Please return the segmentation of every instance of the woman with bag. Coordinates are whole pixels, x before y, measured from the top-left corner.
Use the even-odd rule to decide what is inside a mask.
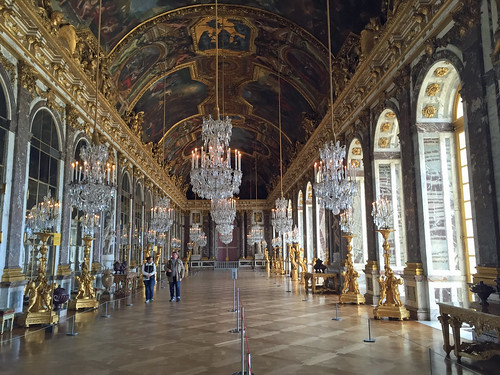
[[[145,287],[146,299],[145,303],[148,303],[153,300],[153,295],[155,282],[156,266],[151,255],[146,258],[146,263],[143,264],[142,269],[143,280]]]
[[[185,274],[185,268],[182,262],[182,260],[178,259],[178,254],[174,251],[171,258],[167,264],[167,272],[166,274],[169,282],[170,290],[171,302],[175,302],[175,297],[177,297],[177,301],[180,301],[180,282]],[[175,288],[175,295],[174,292],[174,286]]]

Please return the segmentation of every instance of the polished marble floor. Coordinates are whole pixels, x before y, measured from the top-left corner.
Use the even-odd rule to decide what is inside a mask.
[[[18,328],[3,335],[0,348],[0,374],[173,374],[184,375],[205,374],[224,375],[241,371],[241,343],[239,334],[228,332],[236,327],[235,313],[229,311],[233,306],[233,283],[230,271],[199,271],[182,281],[182,302],[170,302],[168,288],[156,288],[153,304],[144,304],[143,290],[133,300],[133,306],[127,306],[126,300],[109,305],[110,318],[103,318],[104,310],[80,313],[76,317],[75,329],[77,337],[64,334],[72,328],[69,321],[63,321],[50,333],[36,326],[28,330]],[[443,356],[441,331],[414,321],[371,321],[371,331],[376,343],[366,343],[362,340],[368,337],[368,318],[372,316],[372,306],[337,305],[340,321],[334,321],[336,296],[306,295],[300,286],[281,276],[268,277],[263,271],[241,271],[237,282],[245,312],[247,343],[251,354],[252,372],[258,375],[269,374],[398,374],[413,375],[432,374],[499,374],[500,357],[486,363],[464,361],[465,368]]]

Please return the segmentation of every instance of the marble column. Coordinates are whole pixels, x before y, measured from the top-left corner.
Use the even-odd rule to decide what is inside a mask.
[[[464,118],[469,160],[469,167],[474,223],[475,243],[477,263],[477,272],[474,276],[474,282],[482,281],[488,284],[495,285],[493,280],[500,276],[500,229],[499,208],[496,200],[497,188],[495,182],[493,158],[488,109],[483,87],[484,81],[480,77],[484,75],[481,44],[480,25],[475,25],[462,39],[461,49],[463,53],[464,67],[462,74],[462,88],[460,92],[465,104]]]
[[[420,184],[419,178],[420,174],[418,158],[418,133],[416,127],[412,122],[411,104],[410,67],[404,67],[399,72],[399,76],[395,79],[396,91],[396,96],[399,106],[398,116],[399,124],[399,134],[401,153],[402,184],[404,204],[404,217],[406,229],[405,235],[407,256],[406,266],[403,273],[405,293],[405,306],[410,313],[410,318],[421,320],[430,320],[430,311],[428,295],[428,283],[424,275],[421,238],[424,229],[418,226],[423,221],[419,219],[419,207],[417,188]]]
[[[12,117],[14,122],[16,123],[13,156],[11,191],[11,197],[8,221],[8,231],[5,239],[7,243],[5,263],[0,284],[0,304],[15,308],[16,312],[22,312],[23,296],[23,289],[26,282],[22,269],[23,236],[26,210],[26,181],[27,171],[29,164],[29,143],[32,136],[30,118],[30,104],[32,101],[32,95],[18,82],[18,98],[16,112]]]
[[[57,275],[58,279],[66,278],[71,275],[70,261],[69,257],[72,213],[72,206],[69,194],[69,189],[66,188],[72,180],[72,169],[71,165],[75,157],[74,151],[75,145],[74,143],[75,129],[66,122],[66,141],[64,147],[64,152],[65,154],[64,161],[63,194],[61,214],[61,244],[59,248],[59,263],[57,269]]]
[[[378,234],[375,229],[371,215],[372,207],[372,202],[376,200],[375,183],[375,174],[373,160],[373,139],[371,135],[375,133],[371,126],[367,126],[363,131],[363,141],[361,142],[363,155],[364,177],[365,198],[366,224],[367,248],[368,258],[364,270],[366,281],[366,290],[365,299],[367,304],[377,304],[380,292],[377,277],[379,276],[377,243],[376,238]],[[369,123],[373,124],[376,122],[372,119]]]

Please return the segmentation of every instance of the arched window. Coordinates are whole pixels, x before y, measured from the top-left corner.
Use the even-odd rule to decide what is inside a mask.
[[[120,244],[121,258],[122,260],[127,259],[129,262],[128,255],[129,257],[128,249],[130,242],[130,225],[131,195],[131,188],[129,178],[127,173],[124,173],[122,181],[122,187],[120,205],[121,205],[120,226],[120,231],[121,235]]]
[[[44,196],[47,196],[49,192],[54,199],[58,200],[59,164],[61,157],[58,135],[54,119],[49,111],[45,109],[41,109],[35,115],[32,122],[31,127],[32,136],[30,146],[27,201],[26,208],[28,211],[34,206],[43,201]],[[47,258],[48,262],[47,273],[51,274],[52,270],[54,247],[50,246]]]
[[[7,101],[5,95],[4,89],[2,84],[0,84],[0,224],[2,223],[3,213],[3,208],[5,189],[5,170],[6,166],[7,144],[9,124],[8,116],[8,112]]]
[[[61,158],[58,135],[55,123],[53,118],[49,111],[42,109],[37,112],[33,120],[31,130],[33,135],[31,140],[29,166],[28,192],[27,211],[43,199],[50,191],[52,196],[57,199],[58,193],[59,169],[59,162]]]
[[[306,188],[306,238],[307,236],[306,244],[307,250],[306,248],[308,262],[311,262],[314,256],[315,256],[314,252],[313,241],[313,206],[312,208],[313,191],[311,182],[308,182]]]
[[[84,260],[84,245],[82,239],[82,229],[80,219],[84,215],[83,211],[79,211],[76,207],[73,207],[71,215],[70,246],[70,263],[74,272],[75,272],[81,269],[80,265]],[[79,166],[84,164],[80,155],[82,147],[86,147],[89,145],[85,139],[81,139],[78,143],[75,150],[74,156],[74,160],[78,162]]]
[[[142,248],[144,243],[143,232],[143,192],[141,184],[137,184],[136,186],[134,198],[134,235],[133,240],[134,258],[139,264],[142,257]]]
[[[325,262],[328,256],[327,252],[327,248],[326,219],[326,212],[325,208],[321,205],[318,198],[316,198],[316,208],[315,212],[316,216],[316,241],[317,239],[315,256]],[[319,175],[315,176],[316,182],[319,182]]]
[[[390,225],[395,231],[390,234],[388,240],[390,244],[391,260],[391,264],[394,269],[400,271],[405,267],[406,257],[405,224],[403,213],[404,211],[401,166],[401,153],[398,135],[399,133],[399,124],[395,113],[391,109],[386,109],[381,114],[378,120],[375,133],[374,146],[374,159],[376,190],[376,199],[384,198],[391,202],[393,210],[392,220]],[[377,236],[379,255],[380,267],[383,268],[383,241],[380,236]]]
[[[438,315],[438,302],[464,302],[467,298],[465,260],[462,238],[462,217],[461,213],[459,171],[462,171],[462,186],[468,186],[468,174],[465,135],[457,132],[452,120],[456,119],[457,129],[463,129],[463,122],[457,118],[462,109],[458,104],[460,101],[457,95],[460,79],[457,71],[453,65],[446,61],[438,61],[428,71],[423,81],[417,104],[417,123],[421,180],[421,188],[424,223],[426,263],[429,282],[430,310],[432,319]],[[466,209],[470,209],[467,215],[468,219],[464,224],[472,224],[472,212],[470,204],[470,190],[462,195],[467,201]],[[473,235],[472,225],[467,234]],[[457,152],[457,148],[464,151],[460,160],[461,152]],[[464,168],[458,168],[463,162]]]
[[[367,259],[367,246],[366,223],[365,193],[364,184],[364,178],[363,155],[361,144],[358,139],[353,139],[350,145],[348,155],[348,163],[356,168],[356,181],[358,185],[358,194],[354,197],[353,204],[353,217],[354,225],[353,232],[355,236],[352,241],[353,250],[352,251],[354,264],[363,267]]]
[[[467,282],[472,282],[472,276],[475,272],[476,262],[476,256],[474,238],[473,219],[471,199],[471,193],[469,179],[468,166],[467,147],[463,114],[464,112],[462,99],[458,89],[455,96],[453,115],[453,122],[455,130],[455,135],[457,150],[457,159],[459,174],[460,195],[462,226],[462,236],[465,253],[466,268]]]
[[[304,204],[303,193],[301,189],[298,194],[297,203],[298,226],[298,234],[299,248],[303,248],[304,246],[303,234],[304,232]]]

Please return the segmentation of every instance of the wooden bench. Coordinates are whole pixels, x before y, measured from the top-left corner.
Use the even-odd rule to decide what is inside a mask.
[[[5,333],[4,332],[4,328],[6,323],[10,320],[10,331],[12,331],[13,327],[15,311],[14,309],[6,308],[2,309],[0,309],[1,327],[1,334]]]

